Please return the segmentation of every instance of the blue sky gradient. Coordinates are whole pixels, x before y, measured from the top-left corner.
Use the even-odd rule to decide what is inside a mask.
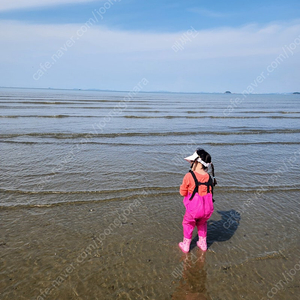
[[[229,27],[242,26],[249,23],[266,24],[277,21],[288,21],[299,18],[300,6],[300,1],[294,1],[271,0],[262,1],[215,1],[211,2],[205,1],[184,1],[160,0],[144,1],[136,0],[128,1],[124,0],[118,1],[113,0],[114,8],[105,17],[102,24],[114,28],[128,30],[163,31],[172,32],[184,30],[192,24],[199,29],[206,29],[227,26]],[[5,20],[16,20],[41,24],[52,24],[83,23],[89,19],[93,10],[101,7],[106,1],[93,1],[93,2],[69,4],[51,5],[44,7],[37,7],[21,9],[16,9],[0,12],[0,19]]]
[[[103,1],[81,0],[46,0],[42,1],[32,0],[24,1],[12,0],[7,3],[0,3],[1,52],[0,86],[9,86],[73,88],[92,88],[122,90],[128,90],[143,78],[147,78],[149,90],[165,90],[181,92],[222,92],[229,89],[235,92],[241,92],[262,72],[266,71],[267,67],[280,56],[275,69],[253,92],[289,92],[300,90],[299,81],[300,74],[298,37],[300,37],[300,1],[294,1],[217,1],[161,1],[115,0]],[[103,13],[82,35],[78,35],[79,29],[101,9]],[[34,75],[50,60],[51,65],[38,79],[34,79]],[[180,50],[178,46],[182,39],[189,31],[190,35]],[[59,59],[53,60],[53,55],[59,51],[63,53]],[[65,44],[73,36],[73,43]],[[285,53],[293,45],[289,56]],[[189,30],[193,30],[193,36]]]

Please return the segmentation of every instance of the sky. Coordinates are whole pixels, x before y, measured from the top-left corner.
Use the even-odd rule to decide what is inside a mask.
[[[147,91],[200,92],[224,92],[228,90],[235,93],[241,93],[246,90],[252,93],[280,93],[300,91],[300,0],[233,1],[169,0],[23,0],[0,0],[0,86],[9,87],[48,88],[120,90],[130,91],[143,79],[148,80]]]

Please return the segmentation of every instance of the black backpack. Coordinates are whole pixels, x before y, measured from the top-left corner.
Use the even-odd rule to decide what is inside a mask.
[[[190,170],[191,175],[192,175],[195,182],[195,187],[193,192],[189,200],[191,201],[195,195],[198,191],[198,189],[200,185],[204,185],[207,186],[207,193],[210,193],[210,191],[209,187],[211,187],[212,195],[213,193],[213,185],[214,187],[213,181],[210,175],[209,174],[209,179],[208,181],[203,183],[198,181],[196,177],[196,176],[192,170]],[[214,203],[214,200],[213,201]]]

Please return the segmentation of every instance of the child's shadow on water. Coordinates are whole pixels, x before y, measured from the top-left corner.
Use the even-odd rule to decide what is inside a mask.
[[[221,220],[210,220],[208,221],[207,240],[207,244],[208,248],[215,242],[221,242],[229,240],[234,234],[237,229],[239,225],[239,222],[241,218],[239,213],[236,211],[232,209],[233,210],[225,211],[217,211],[221,216]],[[197,239],[198,241],[198,236],[196,236],[192,241],[191,245],[191,249],[193,249],[196,245]]]

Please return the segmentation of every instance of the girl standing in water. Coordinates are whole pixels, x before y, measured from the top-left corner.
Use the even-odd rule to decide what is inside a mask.
[[[214,209],[212,195],[213,187],[216,183],[215,179],[207,173],[212,170],[213,173],[213,166],[211,163],[211,156],[203,149],[198,148],[194,154],[184,159],[191,163],[191,170],[184,176],[182,184],[180,187],[180,194],[184,197],[183,202],[185,206],[186,210],[182,223],[183,227],[183,236],[184,234],[183,242],[178,243],[180,248],[184,253],[189,252],[194,227],[197,226],[199,239],[196,245],[203,251],[207,251],[207,245],[206,239],[207,233],[207,221],[212,214]]]

